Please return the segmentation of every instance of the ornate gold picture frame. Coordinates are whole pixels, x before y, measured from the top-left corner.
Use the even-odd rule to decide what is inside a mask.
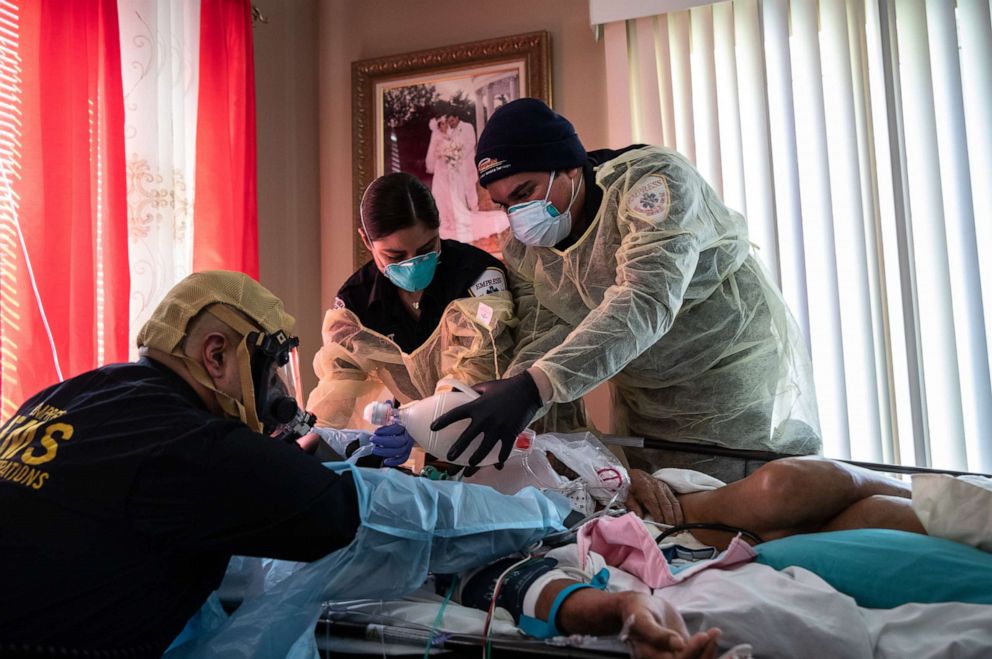
[[[441,236],[472,243],[497,255],[507,228],[506,216],[477,183],[474,158],[476,138],[493,111],[502,104],[521,97],[535,97],[552,104],[550,34],[543,31],[353,62],[353,228],[360,227],[359,207],[364,190],[378,175],[401,170],[417,176],[433,191],[441,219]],[[354,254],[356,268],[371,258],[355,231]]]

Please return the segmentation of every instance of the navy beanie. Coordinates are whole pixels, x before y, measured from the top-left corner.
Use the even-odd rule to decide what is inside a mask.
[[[476,164],[481,185],[485,187],[492,182],[520,172],[533,172],[569,169],[582,166],[586,161],[586,152],[571,123],[538,99],[522,98],[511,102],[497,109],[486,124],[479,138],[476,151]]]

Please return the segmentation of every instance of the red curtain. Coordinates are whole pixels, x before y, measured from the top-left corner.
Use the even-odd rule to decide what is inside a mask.
[[[126,361],[128,355],[129,277],[124,119],[117,0],[0,0],[0,235],[0,424],[27,398],[52,383],[109,362]],[[254,76],[250,1],[246,0],[201,0],[201,23],[194,215],[194,270],[226,268],[258,277]]]
[[[198,99],[196,174],[194,212],[194,270],[219,269],[238,270],[258,279],[257,196],[255,101],[251,9],[249,0],[201,0],[199,92]]]
[[[22,401],[46,386],[104,363],[127,360],[129,285],[124,150],[124,119],[116,0],[19,0],[5,3],[16,15],[4,14],[17,45],[4,44],[18,54],[16,59],[4,58],[3,80],[11,91],[0,128],[14,145],[5,159],[3,186],[7,201],[0,218],[0,313],[3,358],[0,376],[0,419],[7,419]]]

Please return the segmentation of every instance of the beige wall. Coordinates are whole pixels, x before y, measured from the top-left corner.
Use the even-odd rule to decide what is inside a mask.
[[[596,42],[588,22],[587,0],[372,0],[253,0],[271,22],[255,29],[256,76],[259,137],[259,203],[262,282],[282,296],[291,312],[297,315],[303,351],[306,390],[313,384],[310,362],[318,344],[321,313],[332,304],[335,292],[353,270],[352,245],[351,63],[357,60],[540,30],[549,30],[552,40],[552,75],[554,106],[574,123],[588,149],[606,145],[607,107],[603,45]],[[599,427],[606,428],[605,403],[593,404]]]
[[[304,392],[309,392],[317,383],[311,364],[314,352],[320,347],[321,300],[320,207],[318,170],[317,71],[317,0],[252,0],[269,22],[255,27],[254,36],[258,154],[258,185],[260,281],[282,299],[297,321],[296,330],[301,339],[301,366]]]

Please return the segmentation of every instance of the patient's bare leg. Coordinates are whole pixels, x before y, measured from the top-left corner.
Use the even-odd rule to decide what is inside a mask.
[[[927,534],[912,506],[910,499],[883,495],[874,495],[854,503],[824,525],[820,530],[825,531],[864,528],[887,528],[904,530]]]
[[[681,495],[680,501],[687,522],[714,522],[747,529],[755,532],[767,540],[799,533],[862,527],[888,528],[922,532],[922,528],[909,506],[910,486],[866,469],[813,456],[776,460],[765,465],[746,478],[715,490]],[[714,542],[718,547],[728,542],[727,534],[709,534],[702,532],[696,534],[703,542]]]

